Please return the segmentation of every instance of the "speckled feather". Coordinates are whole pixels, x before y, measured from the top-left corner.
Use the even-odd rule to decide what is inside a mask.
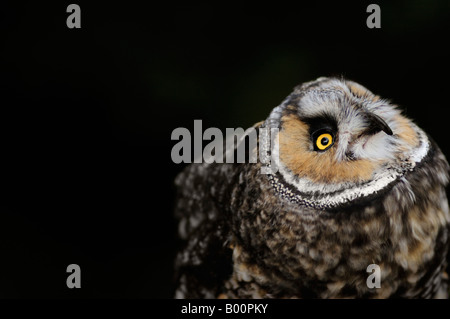
[[[428,145],[425,155],[410,166],[404,166],[405,158],[399,160],[396,154],[405,153],[405,148],[414,151],[418,149],[419,142],[407,144],[409,137],[401,132],[399,112],[386,102],[373,106],[381,100],[363,87],[351,81],[322,78],[298,87],[261,126],[280,127],[280,134],[288,134],[283,121],[275,121],[273,115],[278,112],[279,119],[294,115],[298,121],[303,121],[304,103],[297,98],[312,89],[317,91],[333,89],[350,101],[370,110],[385,108],[383,116],[393,129],[394,137],[386,136],[386,141],[395,145],[386,150],[386,161],[378,160],[369,180],[344,176],[327,184],[327,180],[304,175],[292,165],[272,175],[260,174],[261,164],[191,164],[177,177],[178,197],[176,205],[176,215],[179,220],[179,234],[186,243],[176,259],[177,277],[176,298],[421,298],[448,297],[445,271],[450,219],[445,189],[448,179],[448,163],[436,144],[425,134],[423,138]],[[407,167],[382,187],[347,200],[337,201],[339,191],[357,191],[366,183],[386,172],[387,167]],[[315,187],[320,184],[325,194],[328,190],[333,198],[327,205],[315,205],[317,193],[312,197],[292,183],[304,178]],[[368,288],[366,282],[368,275],[366,269],[369,264],[378,264],[381,269],[381,288]],[[349,138],[348,147],[358,148],[358,140]],[[343,154],[329,153],[332,162]],[[419,137],[421,131],[411,122],[411,126]],[[315,156],[323,156],[311,150],[305,150]],[[350,164],[356,159],[346,159]],[[283,165],[283,153],[279,163]],[[365,126],[363,122],[355,124]]]

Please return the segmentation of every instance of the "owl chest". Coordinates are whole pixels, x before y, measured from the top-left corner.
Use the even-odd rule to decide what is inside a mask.
[[[267,219],[267,214],[259,214],[242,222],[241,229],[254,235],[243,239],[242,232],[233,247],[233,257],[234,271],[226,286],[231,296],[259,298],[275,297],[280,298],[351,298],[356,297],[375,298],[433,296],[441,284],[441,276],[445,262],[448,215],[445,208],[435,203],[424,205],[411,206],[407,211],[393,211],[393,207],[389,207],[389,198],[376,205],[366,206],[361,213],[353,212],[342,220],[329,218],[319,223],[310,216],[298,221],[297,215],[286,212],[278,212],[279,220],[271,218]],[[380,287],[369,286],[368,280],[372,272],[367,270],[369,266],[374,264],[379,267]]]

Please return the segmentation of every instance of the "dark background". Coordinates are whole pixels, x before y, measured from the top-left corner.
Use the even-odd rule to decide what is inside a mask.
[[[448,91],[450,3],[445,0],[423,1],[376,1],[381,7],[381,29],[367,29],[366,24],[368,2],[350,4],[330,3],[286,5],[264,4],[253,6],[238,4],[159,5],[127,1],[122,3],[73,1],[81,6],[81,29],[67,29],[66,22],[68,1],[1,3],[0,14],[0,298],[67,298],[76,297],[129,298],[172,298],[173,260],[177,246],[176,227],[172,212],[175,191],[172,180],[184,166],[172,163],[170,153],[175,141],[171,141],[171,131],[178,127],[193,129],[193,119],[203,119],[203,128],[247,127],[266,118],[271,109],[280,103],[296,84],[323,76],[342,75],[361,83],[374,92],[397,103],[438,142],[445,154],[450,155],[450,138],[448,122]],[[82,289],[66,288],[66,267],[72,263],[80,264]]]

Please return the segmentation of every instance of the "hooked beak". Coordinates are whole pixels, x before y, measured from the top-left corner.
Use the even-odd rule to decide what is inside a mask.
[[[388,135],[393,135],[393,133],[391,129],[385,121],[379,116],[375,114],[370,112],[366,112],[366,115],[369,123],[369,127],[367,129],[364,133],[366,135],[372,135],[377,133],[381,131],[385,132]]]

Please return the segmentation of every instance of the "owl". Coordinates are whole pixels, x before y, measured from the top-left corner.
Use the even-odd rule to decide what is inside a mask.
[[[448,298],[446,259],[449,242],[450,217],[445,190],[449,167],[445,157],[433,140],[394,105],[355,82],[341,78],[321,78],[300,85],[278,106],[273,109],[266,120],[254,126],[258,133],[263,128],[276,128],[276,142],[270,154],[274,159],[273,163],[202,163],[188,165],[175,179],[178,192],[175,208],[179,234],[183,244],[176,258],[176,298]],[[374,264],[379,268],[379,286],[368,285],[368,266]],[[278,168],[264,175],[260,168],[274,164]],[[259,142],[249,153],[263,146],[259,135]]]

